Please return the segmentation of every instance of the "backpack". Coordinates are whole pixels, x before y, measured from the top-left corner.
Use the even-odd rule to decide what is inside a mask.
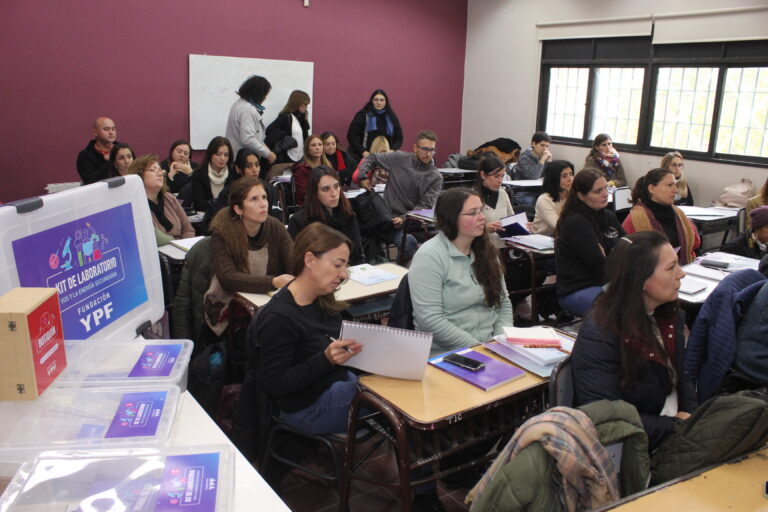
[[[744,208],[746,205],[747,200],[755,195],[755,187],[752,181],[746,178],[742,178],[740,182],[726,186],[723,193],[713,202],[713,206],[720,206]]]

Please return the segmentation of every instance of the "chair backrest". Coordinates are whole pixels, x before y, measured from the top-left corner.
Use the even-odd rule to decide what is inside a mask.
[[[391,307],[388,325],[392,327],[414,330],[413,308],[408,281],[407,273],[401,280],[397,290]]]
[[[571,356],[569,355],[555,365],[549,380],[549,399],[550,407],[559,406],[573,407],[574,397],[571,360]]]

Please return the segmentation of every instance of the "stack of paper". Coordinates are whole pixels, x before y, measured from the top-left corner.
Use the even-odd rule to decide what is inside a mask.
[[[495,337],[495,342],[484,344],[488,349],[533,373],[542,377],[549,377],[555,365],[570,353],[573,347],[574,340],[570,337],[553,330],[560,342],[560,348],[531,348],[509,342],[506,334]],[[522,328],[523,331],[530,329],[539,330],[535,328]]]
[[[504,327],[504,332],[507,337],[507,342],[517,345],[527,346],[544,347],[561,348],[560,340],[555,331],[548,327],[531,327],[527,328],[511,327]]]
[[[170,244],[186,252],[188,252],[194,245],[205,237],[203,236],[198,236],[198,237],[179,239],[171,241]]]
[[[396,279],[400,276],[371,265],[368,263],[349,267],[350,279],[359,283],[367,286]]]

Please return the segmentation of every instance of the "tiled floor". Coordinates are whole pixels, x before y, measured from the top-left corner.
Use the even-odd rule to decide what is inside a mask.
[[[289,473],[282,484],[281,497],[293,512],[328,512],[338,510],[339,496],[337,488],[295,473]],[[400,510],[400,501],[396,495],[396,491],[354,480],[350,497],[350,511],[355,512],[394,512]],[[389,443],[383,443],[359,470],[378,478],[394,481],[397,475],[395,456]],[[438,495],[447,511],[454,512],[469,510],[462,502],[469,489],[447,490],[440,482],[438,486]],[[317,456],[306,463],[313,467],[321,466],[326,471],[330,465],[329,460]],[[361,445],[358,450],[365,450],[365,446]],[[369,444],[379,438],[373,438]]]

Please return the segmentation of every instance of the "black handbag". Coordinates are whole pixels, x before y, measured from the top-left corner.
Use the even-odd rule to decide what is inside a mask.
[[[357,217],[358,224],[361,232],[370,232],[374,230],[379,226],[383,224],[391,224],[394,215],[380,195],[373,191],[369,190],[353,198],[350,201]]]

